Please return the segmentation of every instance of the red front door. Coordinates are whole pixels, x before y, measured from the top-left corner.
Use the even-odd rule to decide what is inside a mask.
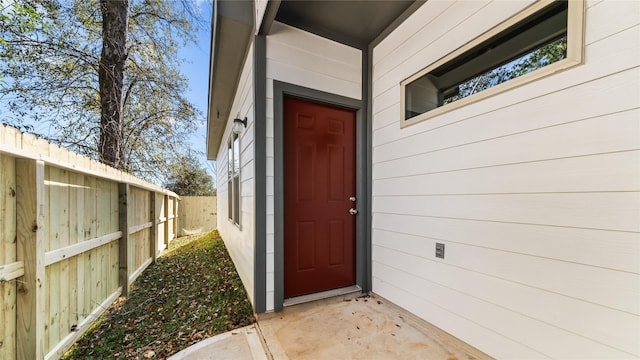
[[[284,97],[284,294],[286,298],[348,286],[355,284],[355,216],[349,213],[349,209],[357,205],[349,199],[355,196],[356,187],[355,174],[355,111],[293,98]]]

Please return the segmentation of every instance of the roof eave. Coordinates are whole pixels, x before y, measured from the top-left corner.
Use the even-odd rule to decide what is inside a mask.
[[[207,158],[215,161],[219,149],[229,116],[234,96],[251,41],[254,30],[253,13],[253,1],[246,1],[215,0],[213,5],[210,66],[207,124]]]

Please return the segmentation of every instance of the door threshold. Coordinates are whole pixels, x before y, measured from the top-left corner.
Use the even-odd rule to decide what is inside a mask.
[[[305,303],[328,298],[352,294],[361,293],[362,289],[357,285],[356,285],[315,293],[285,299],[282,306],[290,306]]]

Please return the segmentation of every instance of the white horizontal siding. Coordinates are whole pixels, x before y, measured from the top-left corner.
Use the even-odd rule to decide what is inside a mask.
[[[637,234],[632,232],[616,232],[605,230],[586,229],[571,227],[561,227],[542,225],[486,221],[480,220],[400,215],[383,213],[374,214],[375,229],[391,233],[420,236],[426,239],[459,243],[465,245],[521,254],[584,265],[588,265],[635,274],[640,273],[640,264],[637,260],[640,247]],[[426,251],[426,255],[431,256],[434,251]]]
[[[520,223],[538,224],[596,229],[608,229],[620,231],[640,232],[638,217],[640,213],[640,194],[623,192],[589,192],[585,193],[504,194],[458,195],[410,196],[376,196],[373,208],[374,212],[420,216],[439,217]],[[637,299],[624,299],[629,302]]]
[[[267,37],[267,78],[302,86],[356,99],[361,99],[361,64],[362,60],[360,50],[314,35],[284,24],[274,22],[270,33]]]
[[[545,127],[516,134],[453,145],[438,146],[440,142],[445,142],[439,131],[430,132],[427,136],[421,136],[422,140],[433,139],[433,142],[422,142],[422,151],[415,148],[402,148],[400,141],[392,147],[399,150],[392,152],[387,145],[380,148],[387,148],[387,152],[381,152],[380,162],[376,156],[374,167],[374,178],[382,178],[390,176],[404,176],[502,165],[600,154],[634,150],[638,149],[640,142],[640,123],[637,118],[640,113],[637,109],[569,123],[558,126]],[[407,143],[421,144],[409,138]]]
[[[467,134],[459,134],[456,136],[477,136],[496,137],[534,128],[535,125],[548,126],[624,110],[635,107],[628,100],[639,94],[637,83],[639,76],[637,65],[637,55],[640,51],[640,45],[637,40],[640,33],[640,28],[636,26],[620,32],[617,38],[608,38],[588,46],[585,51],[588,62],[575,68],[479,102],[447,113],[405,129],[411,135],[416,136],[420,133],[449,126],[454,126],[462,121],[474,131]],[[374,145],[382,144],[406,137],[406,134],[397,131],[399,110],[394,114],[385,109],[399,105],[400,95],[399,84],[376,97],[373,108],[376,119],[382,122],[375,132]],[[534,118],[536,122],[528,121],[514,122],[508,115],[516,116]],[[575,111],[569,113],[561,112],[569,106]],[[623,47],[617,46],[619,40],[627,45]],[[527,109],[536,109],[536,113],[528,113]],[[505,116],[493,116],[498,113]]]
[[[455,314],[472,322],[470,326],[478,331],[485,327],[496,333],[509,335],[508,339],[521,345],[521,349],[509,354],[504,354],[500,344],[489,354],[498,358],[541,358],[545,357],[565,359],[628,359],[630,354],[611,348],[608,344],[604,344],[570,332],[524,314],[505,308],[504,300],[498,305],[457,290],[425,280],[409,267],[418,265],[423,272],[424,264],[409,263],[409,256],[400,256],[393,258],[386,258],[390,254],[383,253],[381,249],[374,248],[374,260],[377,256],[384,257],[379,264],[376,259],[373,263],[386,272],[385,280],[403,289],[412,288],[410,292],[438,307],[435,311],[448,311],[452,309]],[[463,281],[476,280],[481,281],[480,286],[490,289],[489,280],[463,276]],[[442,324],[441,327],[455,336],[459,336],[460,328],[453,328],[448,324]],[[460,278],[445,274],[449,283],[453,283]],[[401,266],[396,268],[385,265],[390,262]],[[510,293],[501,293],[502,297],[511,297]],[[535,350],[538,354],[532,355],[530,350]],[[534,308],[542,306],[540,304],[534,304]],[[583,326],[593,326],[584,323]]]
[[[395,174],[391,177],[377,180],[372,192],[376,196],[448,195],[478,194],[541,193],[609,191],[613,186],[620,191],[640,191],[640,172],[628,165],[640,161],[640,151],[631,151],[614,152],[587,156],[569,157],[542,161],[518,162],[502,165],[447,171],[434,171],[430,169],[425,174],[409,175]]]
[[[400,130],[400,82],[531,4],[531,1],[475,1],[427,2],[373,50],[373,290],[497,358],[640,358],[640,148],[640,1],[591,1],[587,5],[584,64]],[[446,244],[445,259],[435,259],[435,242]]]
[[[255,209],[254,202],[254,162],[253,115],[254,111],[253,88],[253,45],[251,47],[242,71],[221,145],[217,155],[218,203],[218,218],[217,227],[237,270],[252,303],[254,302],[254,240],[255,236],[254,215]],[[247,126],[240,135],[240,228],[229,220],[228,197],[228,143],[231,132],[232,121],[236,116],[249,118]]]
[[[389,272],[389,276],[384,279],[377,277],[373,277],[373,287],[377,293],[386,294],[386,298],[405,309],[409,309],[412,313],[433,324],[437,324],[441,328],[461,339],[475,339],[480,343],[491,343],[495,348],[491,355],[499,359],[544,359],[549,358],[539,352],[501,335],[494,330],[480,325],[456,313],[448,311],[439,305],[420,296],[418,292],[411,290],[405,290],[421,286],[420,281],[412,274],[408,275],[384,264],[374,261],[373,266],[381,271]]]
[[[361,99],[362,91],[362,58],[361,51],[278,22],[274,22],[270,32],[266,39],[267,61],[266,67],[267,77],[267,100],[266,104],[267,116],[266,163],[267,223],[267,275],[266,289],[267,293],[266,310],[274,310],[274,153],[273,84],[275,80],[356,99]]]

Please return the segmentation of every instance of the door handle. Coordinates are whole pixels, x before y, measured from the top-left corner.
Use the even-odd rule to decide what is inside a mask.
[[[352,215],[354,215],[358,214],[358,210],[354,208],[350,208],[352,209],[349,209],[349,213]]]

